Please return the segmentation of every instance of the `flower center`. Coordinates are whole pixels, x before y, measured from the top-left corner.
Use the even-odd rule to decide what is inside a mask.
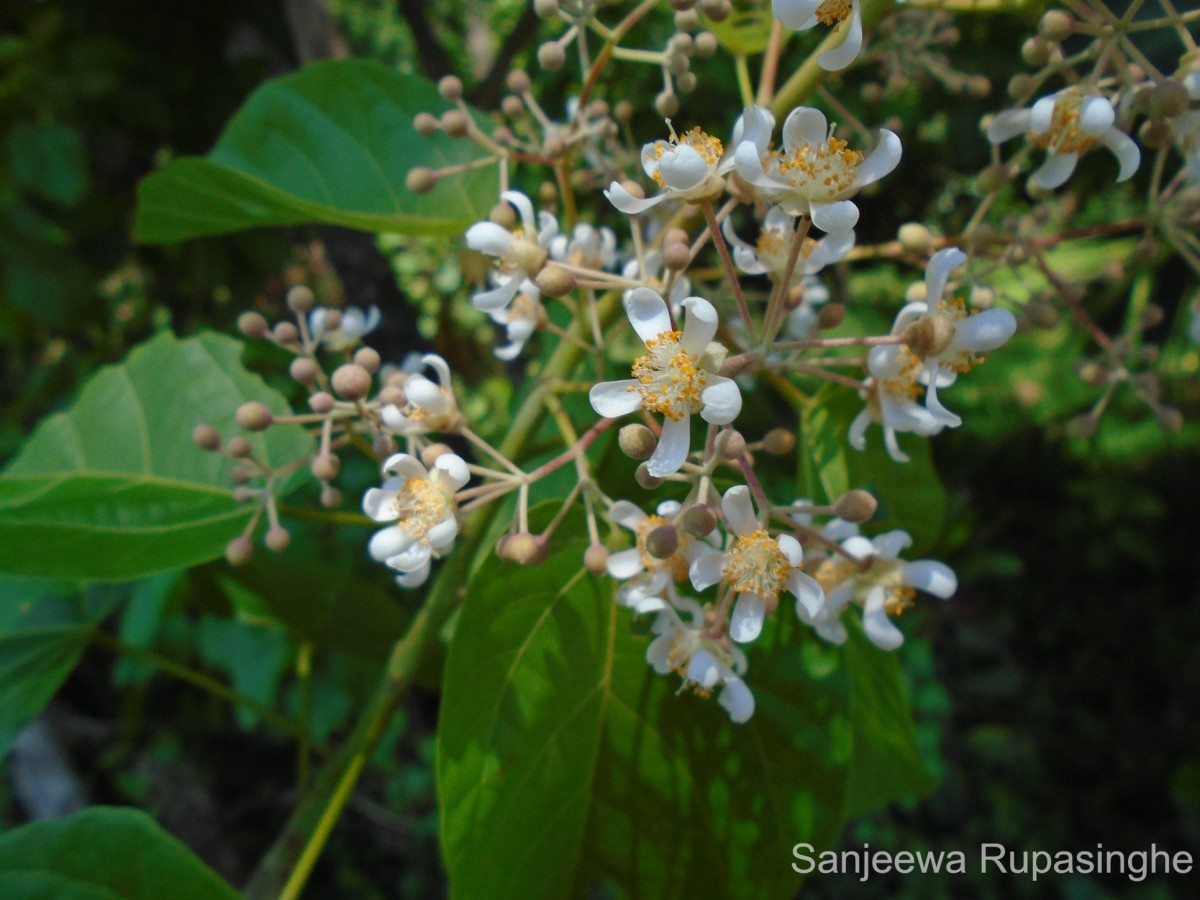
[[[715,167],[725,152],[721,140],[704,132],[700,127],[696,126],[681,136],[677,135],[672,128],[670,138],[666,141],[660,140],[655,143],[653,153],[654,159],[659,162],[669,153],[673,155],[680,146],[688,146],[695,150],[710,168]],[[657,167],[652,176],[659,189],[666,189],[666,182]]]
[[[841,557],[832,557],[823,561],[813,575],[826,592],[830,592],[838,585],[848,580],[854,580],[854,600],[860,604],[865,604],[867,594],[874,586],[882,586],[885,590],[884,610],[888,615],[895,616],[914,605],[916,590],[901,579],[901,573],[904,563],[900,560],[872,556],[870,568],[865,572],[860,571],[855,564]]]
[[[702,410],[701,394],[707,383],[707,373],[698,367],[695,359],[680,348],[681,331],[661,332],[645,344],[647,353],[634,362],[631,375],[639,382],[634,388],[641,394],[644,409],[661,414],[675,422]]]
[[[526,320],[537,321],[540,302],[534,299],[522,291],[516,295],[509,308],[508,315],[508,321]]]
[[[659,527],[668,524],[667,520],[657,515],[650,515],[637,525],[635,533],[637,550],[639,550],[644,567],[651,572],[666,568],[675,582],[682,582],[688,578],[688,563],[681,553],[685,542],[692,539],[681,531],[678,536],[678,546],[676,552],[667,559],[659,559],[649,553],[647,543],[649,534]]]
[[[901,347],[900,354],[903,360],[898,372],[892,376],[878,379],[879,389],[902,402],[915,401],[921,396],[923,389],[918,380],[922,370],[921,360],[907,347]]]
[[[958,351],[953,353],[947,352],[938,357],[939,364],[961,374],[968,372],[976,366],[984,361],[984,356],[968,351]],[[944,299],[935,307],[939,313],[949,318],[956,328],[958,323],[972,315],[976,315],[977,311],[967,312],[965,302],[962,298],[950,296]]]
[[[453,505],[451,500],[427,479],[408,479],[393,500],[393,509],[399,521],[398,525],[411,537],[424,538],[432,527],[445,520],[453,514]]]
[[[832,27],[838,23],[847,19],[851,13],[851,3],[846,0],[824,0],[816,10],[814,15],[821,24]]]
[[[1056,99],[1053,109],[1051,124],[1048,130],[1040,134],[1030,133],[1029,138],[1036,146],[1060,154],[1082,153],[1096,144],[1099,138],[1083,131],[1080,126],[1080,116],[1085,95],[1077,90],[1067,90],[1060,93]]]
[[[733,668],[734,659],[725,649],[715,642],[705,638],[699,630],[692,628],[683,628],[676,633],[668,650],[667,661],[671,669],[683,679],[680,691],[690,690],[698,696],[706,699],[711,696],[711,688],[706,688],[689,678],[689,668],[693,655],[700,649],[708,650],[722,665]]]
[[[770,536],[766,530],[760,529],[748,535],[739,535],[729,553],[721,578],[738,593],[749,592],[757,595],[765,600],[776,599],[786,585],[787,578],[793,567],[779,546],[778,541]]]
[[[826,142],[815,145],[807,142],[795,144],[790,152],[781,152],[777,160],[778,173],[799,193],[810,201],[829,202],[851,189],[857,173],[856,166],[864,159],[861,152],[847,149],[847,142],[830,135]]]
[[[780,277],[784,274],[790,254],[792,234],[777,229],[763,229],[756,244],[756,252],[759,262],[768,269],[773,276]],[[798,259],[801,263],[809,257],[818,244],[813,238],[805,237],[802,242]],[[803,269],[803,265],[797,265],[795,274]]]

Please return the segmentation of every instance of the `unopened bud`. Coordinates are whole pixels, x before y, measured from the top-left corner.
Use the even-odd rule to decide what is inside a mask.
[[[548,542],[543,536],[522,532],[509,537],[505,545],[505,551],[507,559],[520,565],[536,565],[542,563],[548,554]]]
[[[518,223],[516,211],[508,202],[499,202],[492,207],[489,213],[489,220],[494,223],[506,229],[512,230],[516,227]]]
[[[1020,100],[1029,94],[1037,86],[1037,81],[1030,75],[1026,73],[1019,73],[1011,77],[1007,85],[1007,90],[1009,97],[1015,100]]]
[[[862,523],[870,520],[877,510],[877,500],[865,490],[853,489],[841,495],[833,506],[834,511],[837,516],[846,521],[856,523]]]
[[[1164,432],[1171,433],[1175,433],[1181,430],[1184,424],[1184,417],[1181,411],[1174,407],[1162,407],[1156,411],[1156,420],[1158,425]]]
[[[557,17],[559,10],[559,4],[558,0],[534,0],[534,10],[536,15],[544,19],[551,19]]]
[[[332,454],[326,453],[315,456],[310,465],[310,469],[315,478],[323,482],[332,482],[337,476],[340,469],[340,459]]]
[[[276,324],[273,330],[273,336],[276,342],[285,346],[296,344],[299,340],[299,332],[296,326],[292,322],[283,321]]]
[[[1040,36],[1049,41],[1060,43],[1070,36],[1074,27],[1074,19],[1070,13],[1060,10],[1051,10],[1044,14],[1038,24],[1038,32]]]
[[[826,330],[835,328],[841,325],[845,319],[846,313],[846,308],[844,304],[836,302],[831,302],[821,307],[818,316],[818,327],[822,330]]]
[[[439,80],[437,87],[439,92],[444,99],[450,102],[455,102],[461,99],[463,95],[463,83],[459,78],[453,75],[448,75]]]
[[[233,539],[226,545],[225,556],[230,565],[241,566],[250,562],[253,556],[253,542],[247,537],[243,535]]]
[[[678,96],[671,90],[665,89],[657,95],[654,102],[655,108],[659,115],[666,117],[670,117],[675,115],[679,112],[680,104]]]
[[[203,423],[195,426],[192,432],[192,441],[198,448],[208,451],[215,451],[219,449],[221,445],[221,440],[219,431],[210,424]]]
[[[710,57],[714,55],[719,48],[719,41],[715,35],[711,32],[705,31],[698,34],[694,35],[694,44],[697,55],[703,57]]]
[[[696,4],[696,0],[670,0],[670,4],[673,9],[677,11],[683,11],[692,10]]]
[[[270,550],[277,553],[281,553],[286,550],[290,543],[291,539],[290,531],[281,526],[277,525],[269,528],[265,536],[265,543]]]
[[[1097,417],[1089,413],[1075,417],[1067,423],[1066,430],[1068,437],[1078,440],[1087,440],[1094,436],[1099,423]]]
[[[414,194],[424,194],[430,192],[437,184],[438,176],[435,171],[427,167],[415,167],[407,173],[405,181],[406,188]]]
[[[230,456],[236,458],[247,458],[252,454],[253,448],[250,442],[245,436],[237,435],[230,439],[227,445],[227,451]]]
[[[297,382],[304,385],[310,385],[315,382],[319,371],[319,367],[315,361],[307,357],[296,357],[289,366],[289,372],[292,378]]]
[[[607,548],[598,543],[592,543],[586,549],[584,555],[584,566],[592,575],[605,575],[607,568],[607,564],[610,554]]]
[[[413,128],[419,134],[425,137],[433,136],[439,129],[438,119],[428,112],[421,112],[416,115],[413,120]]]
[[[353,359],[354,364],[360,366],[371,374],[377,373],[382,363],[380,355],[377,351],[369,347],[361,347],[355,353]]]
[[[522,94],[528,92],[531,87],[531,79],[526,71],[519,69],[512,69],[507,76],[506,80],[507,88],[517,94]]]
[[[403,406],[406,402],[406,398],[402,389],[389,384],[380,390],[376,396],[376,399],[381,409],[390,406]]]
[[[654,452],[657,446],[657,439],[651,430],[644,425],[635,423],[623,426],[618,433],[618,444],[622,452],[627,456],[633,459],[640,460],[648,459]]]
[[[1188,108],[1190,97],[1187,89],[1181,82],[1174,80],[1167,80],[1155,86],[1150,98],[1150,115],[1162,118],[1172,118],[1182,113]]]
[[[520,97],[513,95],[506,95],[501,102],[501,110],[504,116],[510,118],[516,118],[522,115],[525,110],[525,106]]]
[[[469,130],[469,121],[467,115],[459,109],[451,109],[442,114],[441,121],[441,125],[444,132],[451,137],[460,138],[466,135]]]
[[[1165,310],[1159,305],[1154,303],[1150,303],[1141,311],[1140,320],[1143,328],[1153,328],[1162,322],[1165,317]]]
[[[614,115],[618,121],[628,124],[632,119],[635,112],[634,105],[628,100],[620,100],[614,108]]]
[[[542,44],[538,49],[537,54],[539,64],[545,71],[557,71],[562,68],[566,56],[564,48],[556,41],[550,41]]]
[[[732,5],[730,0],[700,0],[699,4],[701,9],[708,18],[715,22],[721,22],[729,18],[732,13]]]
[[[746,441],[741,433],[733,429],[727,429],[718,433],[714,442],[714,449],[719,458],[730,461],[740,458],[745,453]]]
[[[377,434],[372,443],[372,449],[374,454],[377,459],[386,459],[396,453],[397,449],[397,444],[395,439],[391,434],[385,433]]]
[[[327,392],[321,391],[310,396],[309,401],[309,405],[313,412],[323,415],[327,414],[334,408],[335,400],[333,396]]]
[[[698,83],[698,79],[694,72],[690,71],[686,71],[678,75],[675,80],[675,86],[681,93],[690,94],[694,91]]]
[[[687,8],[679,9],[678,7],[674,17],[674,23],[677,30],[681,33],[695,32],[699,27],[699,17],[695,10],[691,8]]]
[[[796,440],[795,436],[790,430],[783,428],[775,428],[766,433],[762,441],[763,449],[769,454],[781,456],[791,453],[795,449]]]
[[[432,469],[439,458],[445,454],[454,452],[446,443],[435,443],[426,446],[420,452],[420,457],[423,464],[428,468]]]
[[[676,528],[668,523],[652,529],[646,536],[646,550],[651,557],[661,560],[670,559],[677,552],[679,543]]]
[[[1027,39],[1021,47],[1021,57],[1026,64],[1035,67],[1041,67],[1048,62],[1055,48],[1054,44],[1040,37],[1035,36]]]
[[[1138,137],[1142,144],[1150,149],[1158,149],[1171,143],[1174,137],[1174,130],[1169,122],[1159,119],[1149,119],[1142,123],[1138,131]]]
[[[905,342],[915,355],[922,359],[940,355],[947,348],[954,337],[956,330],[953,321],[946,315],[935,313],[921,316],[904,330]]]
[[[933,236],[927,227],[920,223],[914,222],[907,222],[900,227],[898,233],[898,239],[904,250],[910,253],[923,256],[929,253],[933,247]]]
[[[563,297],[571,293],[577,286],[577,281],[574,275],[560,266],[551,264],[546,266],[537,275],[535,282],[539,290],[547,296],[556,298]]]
[[[237,322],[238,328],[241,334],[248,339],[262,339],[268,334],[269,326],[265,318],[259,313],[251,311],[240,315]]]
[[[659,487],[664,483],[665,479],[650,474],[647,463],[644,462],[639,465],[635,471],[635,479],[640,486],[647,490],[653,490]]]
[[[717,524],[717,519],[712,507],[703,503],[697,503],[688,507],[681,513],[678,521],[680,529],[686,534],[696,537],[705,537],[713,531]]]
[[[1085,384],[1092,387],[1097,387],[1105,383],[1108,378],[1108,373],[1105,368],[1093,361],[1089,360],[1084,360],[1077,367],[1077,374],[1081,381]]]
[[[664,245],[663,251],[663,260],[665,267],[669,270],[680,271],[686,268],[690,261],[690,250],[686,243],[672,243]]]
[[[1055,305],[1045,300],[1034,300],[1027,304],[1025,308],[1026,317],[1033,326],[1043,329],[1050,329],[1056,327],[1060,320],[1060,313]]]
[[[327,509],[334,509],[342,505],[343,495],[341,491],[331,485],[326,484],[322,489],[320,493],[320,504]]]
[[[341,366],[333,372],[332,385],[337,394],[350,401],[356,401],[364,399],[370,392],[372,385],[372,378],[370,373],[363,367],[354,363],[349,363]]]
[[[995,292],[991,288],[980,286],[975,286],[971,288],[969,295],[969,303],[971,307],[982,310],[992,308],[995,304]]]
[[[261,402],[251,401],[238,406],[235,416],[238,425],[247,431],[258,432],[268,429],[273,421],[273,416],[269,409]]]
[[[307,313],[313,306],[315,302],[315,298],[311,289],[303,285],[298,285],[291,288],[288,292],[286,298],[286,304],[292,311],[298,314]]]

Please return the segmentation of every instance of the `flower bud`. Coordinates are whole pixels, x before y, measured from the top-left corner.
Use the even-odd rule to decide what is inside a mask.
[[[696,0],[670,0],[670,4],[673,9],[677,11],[685,11],[692,10],[696,4]]]
[[[1175,433],[1181,430],[1184,424],[1184,417],[1181,411],[1174,407],[1168,407],[1164,406],[1157,410],[1156,415],[1156,420],[1159,428],[1168,433]]]
[[[689,535],[696,537],[705,537],[713,531],[717,524],[717,518],[711,506],[703,503],[697,503],[688,507],[681,513],[678,521],[680,530]]]
[[[384,433],[376,435],[372,443],[373,452],[377,459],[383,460],[388,458],[397,452],[397,444],[394,437],[390,434]]]
[[[253,543],[247,536],[241,535],[230,541],[225,547],[225,556],[230,565],[241,566],[250,562],[253,556]]]
[[[679,112],[680,104],[678,97],[671,89],[665,89],[657,95],[654,102],[655,108],[659,115],[666,117],[670,117],[674,116]]]
[[[666,268],[670,270],[680,271],[686,268],[690,262],[690,250],[686,243],[675,242],[663,245],[663,261]]]
[[[669,524],[664,524],[651,530],[646,537],[646,550],[651,557],[661,560],[670,559],[677,552],[679,543],[676,528]]]
[[[427,167],[415,167],[407,173],[405,181],[406,188],[411,192],[417,194],[425,194],[431,191],[437,184],[438,176],[435,171]]]
[[[469,130],[469,121],[467,115],[459,109],[451,109],[442,114],[441,121],[441,125],[444,132],[449,136],[455,138],[460,138],[466,135]]]
[[[1035,67],[1041,67],[1048,62],[1054,49],[1054,44],[1040,37],[1035,36],[1028,38],[1021,46],[1021,57],[1026,64]]]
[[[315,478],[323,482],[330,482],[336,478],[340,469],[340,458],[330,453],[324,453],[314,457],[310,465],[310,469]]]
[[[1026,73],[1018,73],[1010,78],[1007,87],[1007,91],[1010,98],[1019,101],[1035,89],[1037,82],[1032,76]]]
[[[846,521],[856,523],[862,523],[871,519],[877,509],[877,500],[865,490],[853,489],[841,495],[832,507],[836,515]]]
[[[407,401],[402,389],[389,384],[380,390],[375,398],[379,404],[380,408],[384,408],[388,406],[403,406]]]
[[[982,286],[975,286],[971,288],[969,295],[969,303],[972,308],[982,310],[992,308],[995,304],[995,293],[993,289]]]
[[[745,453],[746,441],[741,433],[733,429],[722,430],[717,434],[714,443],[714,449],[718,457],[728,462],[739,458]]]
[[[649,473],[648,464],[644,462],[639,465],[635,471],[635,479],[640,486],[648,490],[653,490],[659,487],[664,483],[665,479],[657,476],[654,476]]]
[[[535,282],[539,290],[547,296],[556,298],[563,297],[571,293],[577,286],[577,281],[574,275],[560,266],[551,264],[546,266],[536,277]]]
[[[506,95],[501,102],[501,110],[503,115],[511,119],[521,116],[525,110],[525,106],[520,97],[513,95]]]
[[[796,440],[795,436],[790,430],[783,428],[775,428],[766,433],[762,441],[763,449],[769,454],[781,456],[791,453],[795,449]]]
[[[219,449],[221,445],[221,440],[219,432],[212,424],[202,423],[195,426],[192,432],[192,441],[198,448],[208,451],[215,451]]]
[[[443,455],[454,452],[446,443],[435,443],[426,446],[420,452],[420,457],[423,464],[428,468],[432,469],[439,458]]]
[[[286,297],[286,304],[294,313],[303,314],[311,310],[315,302],[315,298],[311,289],[304,285],[296,285],[289,290]]]
[[[505,543],[505,553],[507,559],[520,565],[537,565],[544,561],[548,553],[549,545],[545,537],[526,532],[522,532],[510,536]]]
[[[546,156],[551,159],[559,159],[565,156],[568,152],[570,148],[565,138],[557,134],[552,134],[546,138],[543,144],[543,151]]]
[[[233,494],[235,502],[240,503],[245,503],[252,502],[260,496],[261,491],[243,485],[239,485],[234,489]]]
[[[453,75],[448,75],[439,80],[437,87],[440,94],[444,99],[450,102],[455,102],[461,99],[463,95],[463,83],[459,78]]]
[[[955,335],[955,325],[948,316],[937,313],[923,315],[907,327],[904,332],[905,342],[915,355],[922,359],[932,356],[937,356],[946,350]]]
[[[1139,318],[1143,328],[1152,328],[1160,324],[1163,320],[1165,316],[1165,312],[1162,306],[1154,303],[1149,303],[1142,311]]]
[[[628,124],[632,119],[635,113],[634,105],[629,100],[620,100],[614,108],[614,115],[618,121]]]
[[[295,345],[299,340],[299,332],[296,326],[292,322],[283,321],[276,324],[273,330],[273,336],[276,342],[282,345]]]
[[[330,412],[334,407],[335,401],[332,395],[324,391],[320,391],[310,396],[309,401],[309,405],[313,412],[324,415]]]
[[[539,65],[546,71],[557,71],[562,68],[565,61],[565,49],[556,41],[550,41],[542,44],[538,49],[537,54]]]
[[[523,94],[529,91],[531,87],[531,79],[526,71],[519,69],[512,69],[507,76],[506,80],[507,88],[517,94]]]
[[[245,436],[237,435],[229,440],[226,448],[229,455],[235,458],[245,458],[250,456],[253,452],[253,448],[250,442]]]
[[[898,233],[898,239],[904,250],[910,253],[923,256],[929,253],[933,248],[934,239],[928,228],[921,223],[909,222],[900,226]]]
[[[700,8],[708,18],[715,22],[721,22],[729,18],[732,13],[732,5],[730,0],[700,0],[699,4]]]
[[[334,509],[340,506],[343,500],[343,495],[341,491],[332,485],[326,484],[322,489],[320,493],[320,502],[322,506],[327,509]]]
[[[1069,438],[1077,440],[1087,440],[1094,436],[1099,423],[1098,418],[1090,413],[1075,417],[1066,423],[1066,432]]]
[[[583,559],[585,567],[591,574],[599,576],[606,574],[608,560],[610,553],[606,547],[598,543],[592,543],[586,548]]]
[[[1158,149],[1170,143],[1174,137],[1174,130],[1169,122],[1159,119],[1151,119],[1143,122],[1138,131],[1138,136],[1141,143],[1149,149]]]
[[[674,23],[678,32],[682,33],[695,32],[699,27],[699,17],[696,11],[692,8],[677,8],[674,18]]]
[[[544,19],[551,19],[557,17],[559,10],[559,4],[558,0],[534,0],[534,10],[536,15]]]
[[[269,409],[260,402],[252,401],[242,404],[237,410],[235,416],[237,422],[240,427],[248,431],[255,432],[265,431],[273,423],[273,416]]]
[[[431,136],[437,132],[439,128],[438,120],[431,114],[427,112],[420,112],[413,119],[413,128],[419,134],[425,137]]]
[[[1108,373],[1105,368],[1093,361],[1086,360],[1079,363],[1076,370],[1078,376],[1083,383],[1092,387],[1097,387],[1105,383],[1108,378]]]
[[[296,357],[289,366],[289,373],[296,382],[303,385],[310,385],[314,383],[319,371],[319,367],[315,361],[307,357]]]
[[[1056,327],[1061,319],[1057,306],[1045,300],[1033,300],[1025,306],[1025,313],[1028,321],[1037,328],[1048,329]]]
[[[249,339],[260,339],[266,337],[269,330],[269,326],[265,318],[257,312],[250,311],[241,314],[237,321],[238,328],[242,335]]]
[[[818,316],[818,327],[822,330],[827,330],[835,328],[842,324],[846,315],[846,308],[844,304],[835,302],[831,302],[821,307]]]
[[[324,325],[325,331],[332,331],[340,328],[342,320],[342,310],[334,308],[330,308],[325,311]]]
[[[653,453],[657,446],[657,439],[651,430],[644,425],[635,423],[623,426],[618,433],[618,443],[621,450],[625,455],[633,459],[640,460],[648,459]]]
[[[355,353],[353,359],[354,364],[360,366],[372,375],[378,371],[382,362],[380,355],[377,351],[369,347],[361,347]]]
[[[369,372],[361,366],[354,363],[349,363],[341,366],[333,372],[332,385],[337,394],[350,401],[356,401],[364,399],[369,393],[372,386],[372,378]]]
[[[714,55],[719,48],[719,42],[716,36],[712,32],[704,31],[694,36],[694,44],[697,55],[703,57],[710,57]]]
[[[277,525],[269,528],[265,536],[265,542],[268,548],[274,552],[281,553],[285,551],[289,545],[291,540],[290,532],[282,526]]]
[[[678,75],[675,80],[675,85],[679,92],[686,94],[691,94],[695,89],[698,83],[697,76],[691,71],[687,71]]]
[[[1038,32],[1040,36],[1049,41],[1060,43],[1070,36],[1074,27],[1074,19],[1071,14],[1065,11],[1056,9],[1045,12],[1038,24]]]

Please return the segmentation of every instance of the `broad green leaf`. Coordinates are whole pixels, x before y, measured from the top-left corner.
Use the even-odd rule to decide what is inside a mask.
[[[749,682],[757,707],[749,723],[735,726],[714,700],[679,692],[679,678],[657,676],[646,663],[647,623],[614,604],[611,580],[595,581],[579,568],[585,540],[578,519],[569,518],[556,538],[562,542],[541,567],[525,570],[489,560],[471,581],[449,654],[439,732],[438,764],[443,844],[454,897],[475,898],[586,896],[598,885],[613,884],[624,894],[662,897],[792,897],[802,881],[789,867],[793,844],[805,840],[822,849],[834,846],[845,816],[929,787],[913,745],[913,729],[896,662],[865,643],[855,631],[847,648],[829,647],[800,625],[786,604],[750,652]]]
[[[718,22],[705,16],[704,27],[715,35],[722,46],[735,55],[751,56],[764,52],[769,43],[773,19],[768,10],[761,9],[736,11],[728,17]]]
[[[800,429],[797,441],[800,467],[800,481],[809,499],[818,504],[831,504],[853,486],[850,481],[845,434],[846,424],[836,417],[828,402],[834,392],[827,388],[821,390],[805,404],[800,416]]]
[[[250,228],[318,222],[372,231],[414,234],[456,234],[485,215],[498,194],[498,170],[491,165],[442,179],[429,194],[415,195],[404,185],[408,172],[419,165],[437,169],[480,159],[482,153],[471,141],[419,136],[412,126],[413,117],[422,110],[438,114],[449,107],[429,82],[362,59],[318,63],[261,86],[235,115],[209,156],[178,158],[140,184],[135,229],[136,239],[148,243],[170,243]]]
[[[0,837],[0,896],[30,900],[118,900],[236,900],[241,895],[145,813],[130,808],[94,807],[66,818],[34,823],[9,832]]]
[[[0,480],[0,573],[122,581],[220,557],[226,543],[242,530],[252,510],[232,498],[229,460],[194,447],[190,436],[195,423],[208,421],[227,434],[233,430],[236,407],[250,399],[261,401],[278,414],[288,410],[282,397],[240,366],[241,342],[208,332],[183,341],[166,332],[135,349],[123,363],[102,369],[85,386],[71,409],[44,420]],[[269,464],[285,463],[308,452],[308,440],[297,426],[278,426],[249,437],[259,459]]]
[[[7,138],[11,172],[14,181],[21,186],[65,206],[73,205],[80,200],[87,189],[88,181],[87,158],[81,134],[70,126],[58,123],[26,124],[14,127]]]

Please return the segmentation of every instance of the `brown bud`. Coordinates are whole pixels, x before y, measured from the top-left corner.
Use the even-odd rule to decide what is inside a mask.
[[[698,503],[687,507],[679,516],[679,527],[684,533],[697,537],[705,537],[713,531],[717,524],[717,518],[711,506],[703,503]]]
[[[315,382],[319,371],[319,367],[315,361],[307,357],[296,357],[289,366],[289,372],[292,378],[299,383],[305,385],[310,385]]]
[[[1077,374],[1081,381],[1085,384],[1092,387],[1097,387],[1105,383],[1108,379],[1108,373],[1105,368],[1093,361],[1086,360],[1079,363],[1077,367]]]
[[[694,44],[697,55],[703,57],[710,57],[714,55],[719,48],[719,41],[713,33],[705,31],[694,35]]]
[[[678,91],[684,94],[691,94],[695,89],[698,83],[698,79],[694,72],[690,71],[686,71],[676,76],[675,81],[675,85]]]
[[[458,138],[465,136],[469,130],[469,120],[466,114],[458,109],[451,109],[442,114],[441,121],[441,125],[444,132],[451,137]]]
[[[375,374],[380,368],[382,361],[379,353],[375,350],[369,347],[361,347],[355,353],[353,359],[354,364],[360,366],[371,374]]]
[[[501,102],[501,110],[504,116],[511,118],[516,118],[522,115],[525,110],[525,106],[520,97],[513,95],[506,95]]]
[[[198,448],[208,451],[215,451],[219,449],[221,445],[221,439],[219,431],[210,424],[202,423],[195,426],[192,432],[192,441]]]
[[[898,239],[903,249],[907,252],[922,256],[928,254],[933,248],[933,236],[925,225],[915,222],[909,222],[900,226],[898,233]]]
[[[665,479],[650,474],[647,463],[644,462],[639,465],[635,471],[635,479],[642,488],[649,490],[654,490],[663,484]]]
[[[789,454],[794,450],[796,442],[795,436],[790,430],[783,428],[775,428],[766,433],[763,439],[763,449],[770,454],[780,456]]]
[[[372,378],[370,373],[363,367],[354,363],[349,363],[341,366],[333,372],[332,385],[337,394],[348,400],[353,401],[361,400],[368,396],[372,386]]]
[[[680,271],[686,268],[690,261],[690,250],[686,243],[666,243],[663,248],[663,261],[666,268],[670,270]]]
[[[949,345],[955,334],[955,326],[948,316],[936,313],[923,315],[904,330],[905,342],[915,355],[923,359],[941,354]]]
[[[448,75],[439,80],[437,87],[439,92],[444,99],[451,102],[455,102],[461,99],[463,95],[463,83],[459,78],[453,75]]]
[[[664,524],[653,529],[646,535],[646,549],[650,556],[661,560],[670,559],[678,551],[678,534],[675,527],[669,524]]]
[[[1174,130],[1170,123],[1164,120],[1150,119],[1143,122],[1139,129],[1138,134],[1139,139],[1143,145],[1150,149],[1157,149],[1170,144],[1174,137]]]
[[[260,402],[252,401],[242,404],[237,410],[235,416],[238,425],[247,431],[258,432],[268,429],[273,421],[273,416],[269,409]]]
[[[670,4],[673,9],[677,11],[685,11],[692,10],[696,4],[696,0],[670,0]]]
[[[250,311],[241,314],[237,322],[238,328],[242,335],[249,339],[260,339],[265,337],[269,330],[269,326],[265,318],[257,312]]]
[[[640,460],[648,459],[653,453],[657,446],[657,439],[651,430],[644,425],[635,423],[623,426],[618,433],[618,443],[621,450],[625,455],[633,459]]]
[[[310,396],[309,401],[309,405],[313,412],[324,415],[330,412],[334,407],[335,401],[332,395],[327,392],[321,391]]]
[[[543,151],[546,156],[551,159],[559,159],[566,155],[570,148],[565,138],[557,134],[552,134],[546,138],[543,144]]]
[[[655,108],[659,115],[666,117],[670,117],[675,115],[679,112],[680,104],[678,96],[671,89],[665,89],[657,95],[654,102]]]
[[[1156,420],[1159,427],[1164,431],[1168,433],[1175,433],[1181,430],[1184,424],[1184,417],[1181,411],[1174,407],[1168,407],[1164,406],[1157,410],[1156,415]]]
[[[405,181],[406,188],[414,194],[424,194],[429,192],[436,186],[438,179],[438,174],[433,170],[427,167],[415,167],[407,173]]]
[[[1067,435],[1072,439],[1079,440],[1087,440],[1094,436],[1099,423],[1098,418],[1091,414],[1084,414],[1071,419],[1066,426]]]
[[[522,532],[510,536],[505,545],[505,551],[507,559],[520,565],[537,565],[544,561],[548,553],[548,542],[543,536]]]
[[[265,543],[270,550],[277,553],[281,553],[285,551],[289,545],[291,540],[290,532],[282,526],[277,525],[269,528],[265,536]]]
[[[492,207],[489,213],[489,220],[494,223],[504,228],[511,230],[515,228],[518,223],[516,211],[508,202],[499,202]]]
[[[1030,75],[1026,73],[1018,73],[1010,78],[1007,87],[1007,91],[1010,98],[1014,100],[1020,100],[1029,94],[1035,87],[1037,83],[1035,79]]]
[[[1065,11],[1056,9],[1045,12],[1038,24],[1038,32],[1040,36],[1049,41],[1060,43],[1072,34],[1074,26],[1074,19],[1071,14]]]
[[[677,9],[674,18],[674,23],[677,30],[681,33],[695,32],[699,27],[699,15],[692,9],[689,8],[685,9]]]
[[[331,485],[326,484],[322,489],[320,493],[320,502],[322,506],[327,509],[334,509],[340,506],[343,500],[343,496],[341,491]]]
[[[227,451],[230,456],[236,458],[246,458],[252,455],[253,448],[250,442],[245,436],[237,435],[230,439],[227,445]]]
[[[420,457],[423,464],[428,468],[432,468],[440,457],[454,450],[444,443],[435,443],[426,446],[420,452]]]
[[[551,19],[557,17],[559,10],[559,4],[558,0],[534,0],[534,10],[537,15],[544,19]]]
[[[299,342],[299,332],[296,326],[292,322],[283,321],[276,324],[273,330],[273,336],[276,342],[282,345],[293,345]]]
[[[427,112],[421,112],[416,115],[413,120],[413,128],[419,134],[425,137],[431,136],[437,132],[439,128],[438,120],[431,114]]]
[[[372,443],[373,452],[377,459],[386,459],[393,455],[397,449],[397,444],[395,438],[390,434],[383,433],[376,435]]]
[[[1033,326],[1043,329],[1050,329],[1056,327],[1060,320],[1060,312],[1054,304],[1045,300],[1034,300],[1027,304],[1025,308],[1026,317]]]
[[[616,105],[614,109],[614,114],[617,120],[623,123],[629,123],[632,119],[635,112],[634,105],[628,100],[621,100]]]
[[[401,406],[407,401],[402,389],[389,384],[379,391],[376,398],[381,408],[389,406]]]
[[[507,88],[517,94],[522,94],[528,92],[531,87],[531,79],[527,72],[519,69],[512,69],[507,76],[506,80]]]
[[[323,482],[333,481],[338,475],[340,468],[340,459],[332,454],[326,453],[315,456],[310,464],[310,469],[315,478]]]
[[[538,274],[535,280],[536,285],[542,293],[550,297],[563,297],[571,293],[577,286],[577,281],[574,275],[560,266],[551,264],[544,267]]]
[[[849,522],[860,523],[868,521],[875,513],[878,505],[876,499],[867,491],[859,489],[853,489],[840,496],[833,506],[834,511],[837,516]]]
[[[243,535],[233,539],[226,545],[225,556],[230,565],[241,566],[250,562],[253,556],[253,542],[247,537]]]
[[[1049,61],[1052,53],[1055,49],[1054,44],[1040,37],[1035,36],[1027,39],[1021,47],[1021,57],[1026,64],[1035,67],[1041,67]]]
[[[541,45],[538,49],[537,56],[539,64],[545,71],[557,71],[562,68],[566,56],[564,48],[556,41],[549,41]]]
[[[607,548],[598,543],[592,543],[586,549],[584,555],[584,565],[591,574],[596,575],[605,575],[607,568],[607,562],[610,554]]]
[[[715,22],[721,22],[727,20],[732,13],[732,5],[730,0],[700,0],[699,4],[701,9],[708,18]]]
[[[727,461],[731,461],[740,458],[746,451],[746,441],[741,433],[733,429],[727,429],[718,433],[714,442],[714,449],[718,457]]]
[[[296,285],[289,290],[286,297],[286,303],[290,310],[298,314],[303,314],[311,310],[315,302],[315,298],[311,289],[303,285]]]
[[[822,330],[827,330],[835,328],[842,324],[846,315],[846,308],[844,304],[836,302],[831,302],[821,307],[818,316],[818,327]]]

